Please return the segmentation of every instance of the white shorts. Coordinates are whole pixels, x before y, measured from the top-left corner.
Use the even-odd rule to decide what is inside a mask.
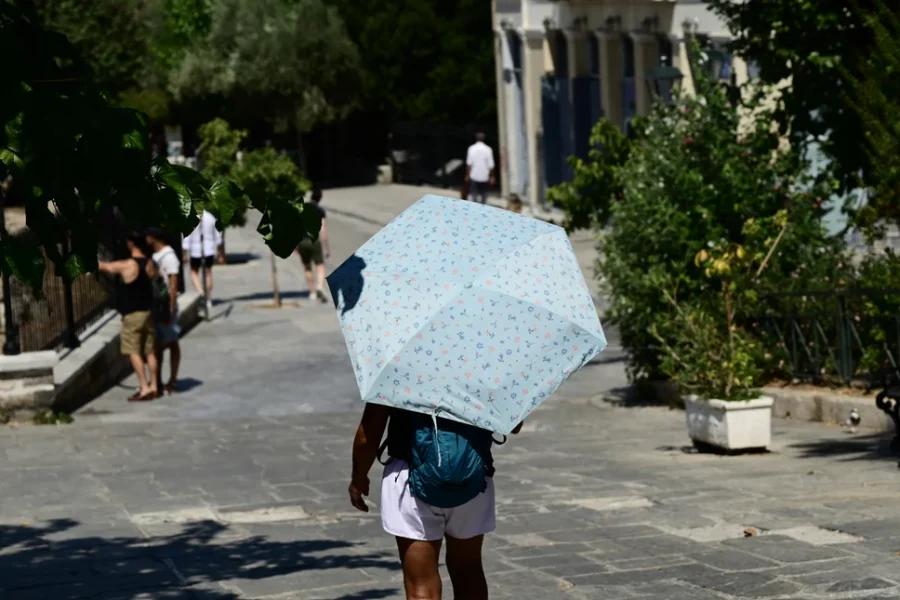
[[[492,478],[487,478],[487,490],[461,506],[451,509],[445,509],[434,507],[420,500],[412,495],[407,484],[408,476],[408,464],[401,460],[392,459],[385,467],[382,481],[381,498],[381,508],[382,524],[385,531],[394,536],[415,540],[437,541],[443,539],[445,534],[457,539],[466,539],[492,532],[495,528],[495,492]]]

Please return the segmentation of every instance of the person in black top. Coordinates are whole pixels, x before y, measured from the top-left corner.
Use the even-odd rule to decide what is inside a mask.
[[[311,302],[318,300],[324,303],[328,301],[324,291],[325,275],[324,260],[330,256],[325,210],[320,205],[322,198],[322,192],[318,187],[314,187],[311,193],[310,201],[306,206],[315,210],[321,219],[321,227],[318,239],[314,241],[306,236],[296,250],[299,255],[304,266],[305,276]],[[314,265],[316,271],[314,275],[313,269]]]
[[[129,357],[140,384],[140,389],[127,400],[132,401],[146,401],[155,399],[158,395],[158,363],[155,352],[154,324],[152,314],[154,300],[152,279],[155,275],[155,269],[143,236],[133,232],[127,237],[128,258],[112,262],[99,262],[99,271],[120,276],[123,283],[120,289],[119,305],[122,316],[122,327],[120,337],[122,354]]]

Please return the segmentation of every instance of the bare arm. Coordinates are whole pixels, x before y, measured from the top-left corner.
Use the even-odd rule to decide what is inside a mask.
[[[368,473],[377,458],[378,448],[384,433],[390,413],[390,409],[384,406],[373,404],[367,404],[353,442],[352,461],[352,475],[349,492],[352,505],[361,511],[368,512],[368,507],[362,497],[369,495],[369,482]]]
[[[170,314],[174,316],[177,308],[178,286],[178,274],[173,274],[168,276],[168,286],[170,302]]]
[[[328,232],[325,218],[323,217],[320,232],[320,238],[324,253],[327,259],[330,255],[330,248],[328,236]]]
[[[98,266],[100,272],[115,275],[122,275],[128,266],[130,266],[131,261],[127,260],[121,260],[110,262],[103,261],[99,261]]]

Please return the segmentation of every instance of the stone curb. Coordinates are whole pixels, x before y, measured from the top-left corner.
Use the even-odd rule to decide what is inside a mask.
[[[81,346],[64,354],[54,370],[54,381],[56,388],[56,396],[52,409],[63,412],[73,412],[88,403],[103,391],[118,381],[130,368],[127,358],[121,355],[119,349],[119,341],[121,325],[118,313],[111,312],[80,336]],[[200,321],[201,296],[192,292],[182,294],[178,299],[178,322],[183,330],[188,330]]]
[[[783,419],[839,425],[845,423],[852,409],[856,408],[861,418],[859,428],[869,431],[895,433],[894,422],[876,406],[874,397],[844,395],[822,391],[795,390],[790,388],[764,387],[760,391],[774,400],[773,417]],[[588,400],[589,404],[597,408],[609,408],[615,404],[606,401],[603,395]],[[660,403],[659,407],[664,407],[664,403]]]
[[[825,391],[813,391],[766,387],[761,390],[774,399],[773,417],[786,418],[802,421],[821,422],[836,425],[844,423],[852,409],[856,408],[861,416],[860,428],[882,432],[894,432],[894,425],[892,420],[876,406],[874,397],[842,395]]]

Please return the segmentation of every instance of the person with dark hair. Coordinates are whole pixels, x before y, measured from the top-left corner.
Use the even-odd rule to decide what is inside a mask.
[[[321,219],[321,226],[318,239],[313,240],[308,236],[304,236],[296,251],[299,255],[303,264],[306,282],[309,290],[310,301],[314,303],[318,300],[324,304],[328,301],[324,292],[325,276],[324,260],[330,257],[328,234],[326,223],[326,212],[320,205],[322,198],[322,190],[316,186],[311,190],[310,201],[306,205],[317,212]],[[313,270],[315,266],[315,274]]]
[[[485,143],[486,135],[480,132],[475,134],[475,143],[470,146],[467,151],[465,181],[469,186],[469,190],[473,200],[480,203],[485,204],[489,187],[495,184],[494,170],[495,166],[492,149]]]
[[[151,228],[146,231],[146,240],[153,253],[152,258],[156,268],[155,289],[155,307],[154,314],[156,342],[156,356],[160,371],[158,375],[160,383],[164,351],[168,349],[170,353],[170,379],[163,389],[168,395],[176,392],[181,355],[179,340],[180,330],[178,323],[178,283],[181,266],[181,262],[175,251],[165,240],[166,236],[165,232],[158,228]]]
[[[122,318],[120,341],[122,354],[128,356],[139,382],[139,390],[127,400],[134,402],[154,400],[158,395],[158,365],[155,352],[155,336],[152,314],[154,303],[152,279],[155,275],[155,268],[149,257],[149,252],[144,235],[132,233],[125,239],[129,254],[128,258],[111,262],[99,261],[99,271],[120,277],[123,283],[120,289],[119,305]]]

